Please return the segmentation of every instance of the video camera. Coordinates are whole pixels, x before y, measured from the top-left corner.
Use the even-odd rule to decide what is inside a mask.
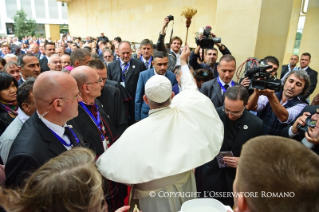
[[[198,33],[196,33],[197,35],[197,37],[195,37],[195,41],[198,46],[199,44],[201,48],[204,49],[210,49],[214,48],[214,44],[216,43],[220,43],[221,42],[221,38],[216,38],[211,35],[211,28],[210,26],[206,26],[206,28],[200,28]],[[200,37],[205,37],[201,39],[200,38]]]
[[[276,82],[275,77],[271,76],[271,72],[267,72],[268,69],[272,68],[272,65],[268,65],[263,62],[265,61],[261,61],[259,66],[249,67],[246,63],[245,78],[247,77],[250,79],[251,83],[248,89],[249,90],[254,88],[262,90],[267,89],[273,90],[277,92],[278,91],[280,91],[282,86],[280,82]]]

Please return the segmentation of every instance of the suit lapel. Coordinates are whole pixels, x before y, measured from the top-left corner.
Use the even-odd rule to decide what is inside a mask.
[[[129,69],[125,78],[126,83],[132,75],[135,70],[135,68],[136,68],[134,63],[133,60],[133,58],[130,63]]]
[[[250,124],[250,123],[249,119],[245,119],[245,118],[244,114],[249,112],[245,110],[243,116],[244,116],[242,120],[241,121],[240,128],[239,130],[233,146],[232,149],[233,150],[238,149],[236,148],[241,148],[243,144],[243,142],[246,142],[246,136],[250,129],[249,130]]]
[[[223,102],[223,98],[221,94],[221,88],[217,80],[217,78],[214,83],[214,92],[216,92],[216,94],[221,104]]]
[[[37,113],[34,113],[32,116],[34,124],[38,131],[41,135],[44,141],[51,143],[50,144],[50,150],[57,155],[59,155],[63,152],[67,151],[66,149],[60,141],[55,137],[51,131],[39,118]]]
[[[115,69],[113,73],[114,74],[113,79],[119,82],[123,81],[122,80],[122,73],[121,64],[119,60],[117,60],[114,65],[115,65],[115,66],[114,70]]]

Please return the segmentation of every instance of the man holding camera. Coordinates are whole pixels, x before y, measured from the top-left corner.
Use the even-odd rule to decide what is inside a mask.
[[[289,125],[282,130],[281,135],[285,137],[292,138],[293,138],[299,141],[308,148],[313,150],[315,153],[319,155],[319,106],[317,105],[310,105],[306,106],[292,125]]]
[[[217,69],[218,61],[216,64],[216,62],[218,58],[218,52],[216,48],[205,48],[204,53],[204,63],[199,64],[198,62],[199,52],[200,54],[201,45],[200,45],[202,37],[200,39],[196,39],[197,48],[191,53],[189,63],[194,69],[194,70],[199,69],[207,69],[211,71],[214,75],[215,78],[218,77],[218,73]],[[219,49],[219,50],[223,55],[227,54],[231,54],[231,53],[225,45],[220,43],[214,43]],[[212,33],[211,35],[212,35],[215,39],[216,35]]]
[[[168,70],[174,72],[175,67],[179,65],[181,65],[180,60],[181,51],[180,51],[182,43],[182,41],[180,37],[174,36],[170,41],[170,49],[168,52],[165,46],[165,42],[164,41],[166,33],[166,28],[168,24],[171,20],[174,20],[174,17],[170,15],[170,16],[165,17],[163,24],[163,26],[161,30],[157,44],[157,50],[166,52],[168,55],[169,62],[167,71]]]
[[[274,135],[280,135],[283,128],[288,124],[292,123],[298,115],[302,109],[307,105],[298,98],[298,95],[306,93],[308,89],[310,84],[310,80],[308,75],[305,71],[301,70],[296,70],[298,71],[293,71],[288,74],[284,82],[283,90],[276,93],[274,90],[266,89],[262,90],[258,89],[254,89],[254,93],[250,96],[248,104],[246,109],[258,111],[257,115],[264,121],[264,128],[265,134]]]

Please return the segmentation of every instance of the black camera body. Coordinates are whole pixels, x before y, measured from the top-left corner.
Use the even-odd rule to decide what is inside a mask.
[[[248,89],[254,89],[254,88],[262,90],[267,89],[273,90],[277,92],[281,90],[282,87],[281,82],[276,82],[274,77],[271,76],[271,72],[267,72],[267,68],[268,69],[273,67],[270,65],[265,65],[262,61],[259,66],[256,66],[252,68],[246,67],[247,68],[245,72],[245,78],[248,77],[251,81],[251,83]]]
[[[301,126],[303,125],[298,124],[297,129],[301,132],[308,132],[308,127],[312,127],[312,128],[316,126],[316,121],[312,120],[311,121],[311,116],[309,116],[307,118],[306,117],[305,126]]]
[[[200,28],[198,33],[201,37],[205,37],[200,40],[197,36],[195,39],[197,45],[201,45],[199,46],[203,49],[210,49],[214,48],[214,44],[217,43],[221,43],[221,38],[216,38],[211,35],[211,28],[210,26],[206,26],[206,28]]]
[[[174,16],[170,15],[167,16],[169,20],[170,21],[174,20]]]

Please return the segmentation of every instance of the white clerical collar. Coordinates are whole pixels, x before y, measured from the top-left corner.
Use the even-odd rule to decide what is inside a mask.
[[[18,117],[22,123],[23,123],[31,117],[26,114],[24,112],[19,106],[18,108]]]
[[[64,135],[66,124],[62,125],[64,126],[62,127],[47,120],[43,117],[41,118],[40,118],[45,125],[59,136],[62,137]],[[40,117],[39,113],[37,112],[39,111],[36,111],[38,116]]]

